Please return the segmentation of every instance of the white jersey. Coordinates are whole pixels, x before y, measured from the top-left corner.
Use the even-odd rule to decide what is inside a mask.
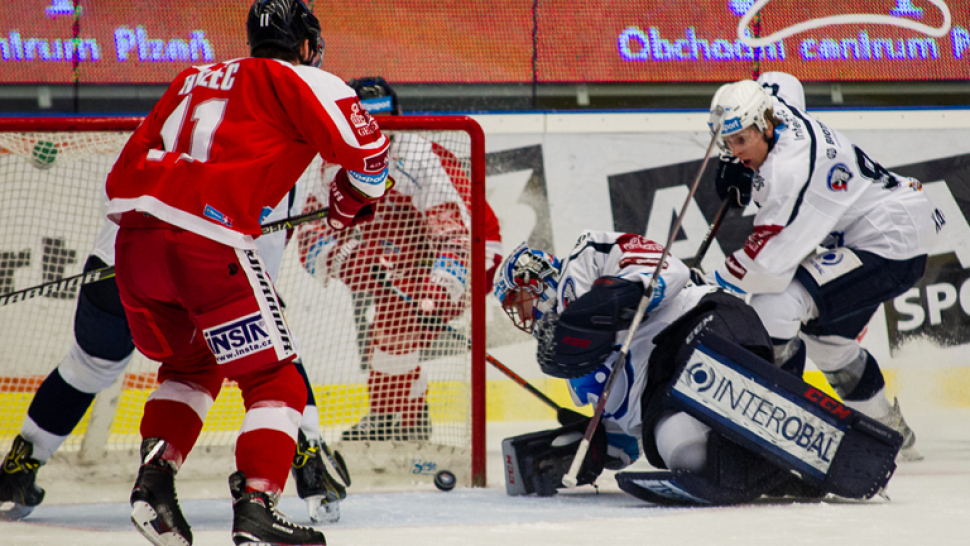
[[[844,136],[808,115],[795,104],[805,104],[800,83],[789,75],[773,73],[759,80],[772,95],[774,115],[784,123],[775,129],[776,141],[753,179],[752,200],[759,208],[754,221],[754,230],[741,249],[732,254],[714,273],[719,285],[739,292],[770,293],[782,291],[790,284],[800,263],[820,246],[827,248],[845,247],[869,252],[887,259],[906,260],[927,253],[936,234],[934,208],[923,193],[920,181],[895,175],[878,164]]]
[[[689,270],[678,258],[668,255],[667,264],[659,277],[645,317],[633,339],[630,350],[630,364],[616,380],[605,407],[603,422],[607,433],[621,433],[637,439],[641,438],[641,415],[640,398],[646,386],[648,361],[654,348],[653,338],[666,327],[696,305],[701,298],[716,288],[689,285]],[[588,292],[594,281],[603,276],[615,276],[648,286],[662,254],[663,246],[641,236],[614,232],[584,231],[568,258],[563,263],[559,283],[557,311],[561,313],[572,301]],[[621,345],[628,332],[624,330],[616,334],[616,352],[607,359],[605,366],[586,376],[568,381],[570,392],[576,405],[596,404],[609,372],[613,367]]]

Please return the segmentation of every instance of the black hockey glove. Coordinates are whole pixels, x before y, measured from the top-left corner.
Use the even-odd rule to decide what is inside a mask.
[[[690,280],[697,286],[705,286],[709,283],[703,271],[696,267],[690,268]]]
[[[715,177],[715,189],[721,201],[728,199],[731,208],[743,208],[750,204],[754,171],[746,167],[735,158],[726,159],[720,158]]]

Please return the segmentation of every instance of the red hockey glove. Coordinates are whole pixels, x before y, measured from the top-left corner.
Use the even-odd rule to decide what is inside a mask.
[[[373,205],[378,199],[368,197],[352,187],[345,169],[341,168],[338,172],[330,186],[329,203],[330,207],[326,223],[333,229],[342,230],[357,224],[372,220],[374,216],[374,210]]]

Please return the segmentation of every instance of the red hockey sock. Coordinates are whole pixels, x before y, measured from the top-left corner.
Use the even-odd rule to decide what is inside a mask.
[[[213,402],[213,398],[207,391],[196,385],[174,381],[164,381],[156,391],[151,395],[146,403],[140,429],[142,438],[162,438],[180,452],[183,459],[189,455],[200,434],[206,414]]]

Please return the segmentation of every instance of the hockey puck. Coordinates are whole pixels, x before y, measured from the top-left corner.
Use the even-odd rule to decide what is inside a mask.
[[[445,491],[449,491],[455,488],[457,480],[455,475],[451,472],[447,470],[441,470],[435,474],[434,481],[434,485],[440,490]]]

